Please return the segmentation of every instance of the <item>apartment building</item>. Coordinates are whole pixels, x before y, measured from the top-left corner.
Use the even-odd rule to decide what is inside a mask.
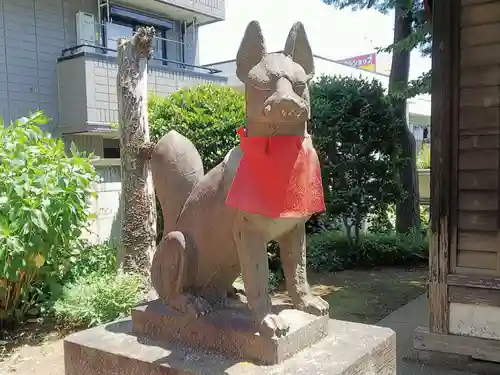
[[[73,141],[81,151],[92,152],[101,159],[95,162],[96,169],[103,182],[96,185],[97,198],[92,200],[92,210],[98,217],[89,224],[85,237],[94,242],[119,237],[120,219],[121,170],[118,130],[114,125],[118,123],[116,84],[117,67],[116,56],[117,39],[121,37],[130,37],[139,26],[153,26],[156,31],[153,56],[148,65],[148,88],[159,95],[167,95],[180,88],[205,83],[226,84],[227,80],[218,69],[198,66],[198,30],[202,25],[225,20],[225,0],[0,0],[0,116],[7,121],[27,116],[28,112],[41,109],[53,119],[48,130],[65,140],[68,147]]]
[[[198,31],[200,26],[225,19],[225,0],[0,0],[0,116],[8,121],[24,116],[31,110],[43,109],[53,120],[49,128],[54,134],[75,142],[82,149],[94,151],[96,155],[105,158],[119,158],[119,152],[117,135],[112,125],[118,122],[116,87],[116,42],[119,37],[130,37],[139,26],[155,26],[157,36],[154,45],[154,55],[149,64],[148,85],[151,90],[160,95],[166,95],[180,88],[210,82],[224,85],[227,79],[219,74],[217,69],[198,66]]]

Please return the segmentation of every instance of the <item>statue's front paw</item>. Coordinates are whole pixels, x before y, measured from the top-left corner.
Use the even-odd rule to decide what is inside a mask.
[[[209,314],[212,310],[212,306],[202,298],[188,294],[180,294],[175,297],[170,301],[168,305],[177,311],[187,315],[193,316],[197,318]]]
[[[262,321],[260,325],[259,331],[263,336],[273,338],[273,337],[278,338],[285,336],[289,332],[290,328],[289,324],[285,322],[283,318],[277,315],[272,314],[268,314]]]
[[[327,315],[329,312],[329,303],[324,300],[320,297],[310,294],[301,298],[300,303],[295,307],[300,310],[314,315],[319,316]]]

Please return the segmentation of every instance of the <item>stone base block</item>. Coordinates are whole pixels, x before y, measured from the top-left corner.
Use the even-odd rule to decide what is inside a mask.
[[[258,334],[247,307],[244,303],[235,302],[232,306],[213,311],[208,315],[196,319],[168,309],[160,299],[139,306],[132,310],[132,332],[139,337],[148,337],[160,341],[178,342],[194,347],[216,351],[229,357],[262,364],[271,365],[280,363],[291,356],[323,339],[328,333],[328,316],[316,316],[293,309],[287,305],[279,305],[273,306],[274,312],[290,324],[290,331],[282,338],[267,338]]]
[[[390,329],[342,321],[330,320],[328,324],[328,336],[314,345],[302,351],[278,365],[266,366],[243,362],[212,351],[199,349],[180,344],[161,342],[136,336],[132,332],[132,321],[127,319],[74,334],[69,336],[64,342],[66,375],[265,375],[269,374],[278,375],[296,374],[303,375],[396,375],[396,344],[395,333]]]

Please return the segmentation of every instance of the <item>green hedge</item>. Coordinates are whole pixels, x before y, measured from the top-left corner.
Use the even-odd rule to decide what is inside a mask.
[[[317,233],[308,238],[308,264],[311,269],[318,272],[330,272],[354,268],[416,264],[425,261],[428,257],[428,239],[422,236],[406,235],[391,233],[365,233],[358,244],[350,244],[344,233],[339,231]]]
[[[209,84],[190,88],[183,88],[173,93],[168,97],[162,97],[152,94],[149,99],[148,105],[149,109],[149,123],[152,138],[155,142],[171,130],[175,130],[189,139],[195,145],[201,156],[206,173],[222,161],[228,152],[240,142],[235,130],[244,124],[245,116],[245,108],[244,95],[229,87]]]
[[[369,268],[381,266],[399,266],[420,264],[426,261],[428,257],[428,241],[425,236],[397,234],[393,232],[389,233],[363,233],[358,244],[350,242],[343,231],[336,230],[319,232],[308,236],[307,245],[307,258],[308,268],[316,272],[325,273],[357,268]],[[270,273],[269,280],[270,290],[274,291],[284,278],[278,245],[274,241],[268,245],[268,258]]]

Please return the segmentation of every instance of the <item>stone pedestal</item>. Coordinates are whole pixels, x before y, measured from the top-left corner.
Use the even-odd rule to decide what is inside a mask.
[[[290,323],[290,330],[285,337],[279,339],[267,338],[255,333],[256,329],[246,304],[236,301],[230,306],[213,311],[209,315],[196,319],[168,309],[160,299],[142,305],[132,310],[132,332],[139,337],[146,337],[163,342],[176,342],[202,349],[213,350],[232,358],[269,365],[279,364],[296,353],[316,343],[328,335],[328,316],[316,316],[293,309],[288,305],[273,305],[274,313],[283,317],[285,321]]]
[[[207,350],[191,345],[162,341],[133,333],[131,318],[74,334],[68,337],[64,342],[66,375],[217,375],[264,375],[268,374],[345,375],[396,375],[396,346],[395,333],[390,329],[348,322],[328,320],[327,336],[315,344],[295,354],[280,364],[270,366],[258,365],[223,354],[219,351]],[[147,329],[149,333],[156,323],[161,328],[163,317]],[[293,341],[303,339],[300,333]]]

